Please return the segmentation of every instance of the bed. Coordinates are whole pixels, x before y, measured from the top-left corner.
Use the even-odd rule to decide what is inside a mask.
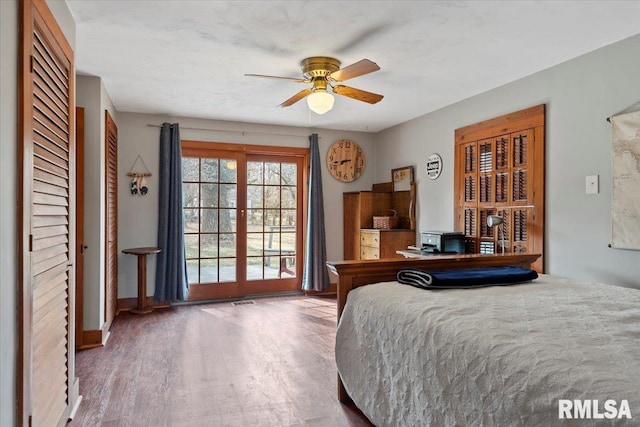
[[[563,425],[567,421],[559,419],[561,408],[563,417],[581,418],[578,425],[640,425],[640,291],[609,285],[579,282],[547,275],[528,283],[470,289],[425,290],[398,283],[394,276],[399,269],[412,268],[440,270],[505,265],[529,266],[537,257],[530,255],[465,255],[413,260],[348,261],[327,264],[338,277],[339,324],[336,337],[336,359],[339,375],[339,397],[342,402],[350,399],[377,426],[426,426]]]

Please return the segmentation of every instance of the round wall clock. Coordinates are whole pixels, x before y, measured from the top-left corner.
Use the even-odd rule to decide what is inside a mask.
[[[365,167],[365,154],[358,144],[351,140],[345,139],[341,139],[332,144],[327,153],[326,161],[330,174],[336,179],[343,182],[351,182],[359,178],[363,172]]]

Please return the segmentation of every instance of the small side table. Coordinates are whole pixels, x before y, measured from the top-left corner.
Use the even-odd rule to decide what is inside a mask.
[[[138,296],[137,307],[131,310],[132,313],[137,314],[146,314],[153,311],[153,307],[147,307],[146,302],[146,278],[147,274],[146,263],[146,259],[147,255],[161,253],[161,248],[149,247],[142,247],[140,248],[131,248],[122,250],[122,253],[136,255],[138,258]]]

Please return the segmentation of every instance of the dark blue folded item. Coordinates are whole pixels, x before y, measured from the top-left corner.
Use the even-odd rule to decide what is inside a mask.
[[[506,285],[524,282],[536,279],[538,275],[535,271],[521,267],[507,266],[499,266],[473,269],[451,270],[433,271],[417,269],[402,269],[398,271],[397,276],[398,282],[425,289],[470,288],[498,285]]]

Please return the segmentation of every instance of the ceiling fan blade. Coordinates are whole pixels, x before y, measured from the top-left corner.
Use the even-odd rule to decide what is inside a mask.
[[[333,87],[333,92],[343,96],[349,97],[354,99],[372,104],[376,103],[383,99],[383,95],[377,94],[354,88],[341,85],[336,85],[338,86]]]
[[[255,74],[245,74],[245,76],[257,77],[261,77],[278,79],[289,80],[300,83],[304,83],[308,81],[299,78],[295,78],[276,76],[267,75]]]
[[[375,63],[367,59],[364,59],[334,72],[329,75],[330,78],[337,81],[343,81],[363,75],[376,71],[380,70],[380,67]]]
[[[313,91],[310,87],[299,92],[279,105],[281,107],[285,107],[290,106],[307,96]]]

